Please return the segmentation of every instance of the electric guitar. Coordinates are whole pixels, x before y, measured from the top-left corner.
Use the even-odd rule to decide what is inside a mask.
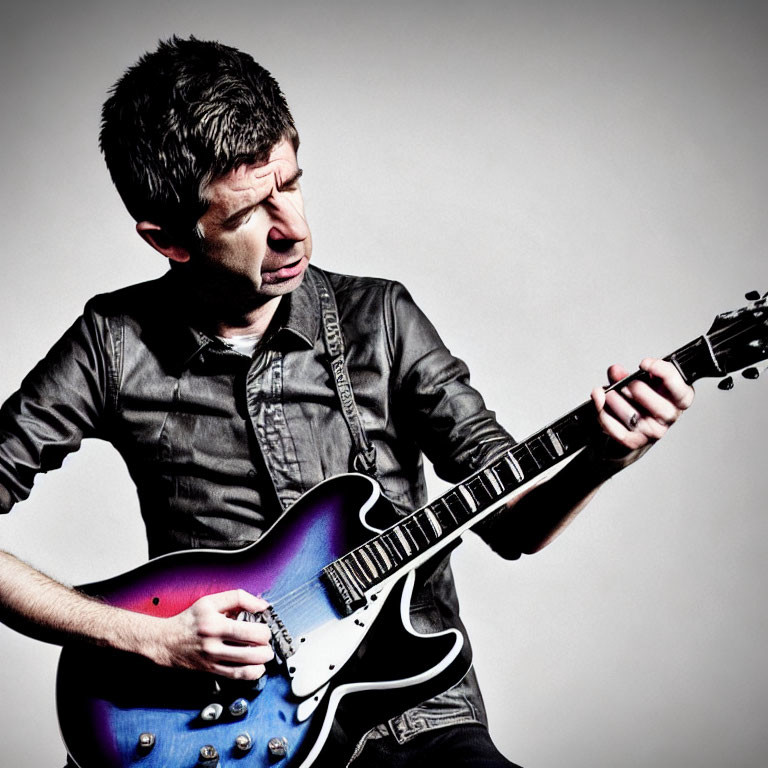
[[[159,617],[174,616],[204,595],[237,588],[265,597],[270,607],[260,615],[243,613],[239,618],[267,623],[276,657],[258,683],[227,682],[202,673],[162,668],[134,655],[74,644],[63,649],[58,669],[57,698],[60,727],[70,758],[78,768],[235,768],[345,766],[367,729],[448,688],[465,676],[471,662],[463,634],[455,627],[431,634],[419,634],[409,622],[410,600],[419,569],[457,542],[465,531],[524,490],[545,472],[585,448],[600,433],[590,400],[511,449],[431,503],[381,531],[369,521],[387,503],[374,479],[358,474],[341,475],[325,481],[303,496],[256,544],[233,552],[194,550],[162,556],[122,575],[80,589],[118,607]],[[719,386],[725,390],[734,385],[730,374],[741,370],[745,378],[758,378],[757,364],[768,359],[768,300],[752,292],[745,308],[718,316],[708,332],[667,357],[690,384],[703,377],[724,377]],[[640,370],[610,388],[615,389],[647,376]],[[397,647],[397,663],[390,670],[383,661]]]

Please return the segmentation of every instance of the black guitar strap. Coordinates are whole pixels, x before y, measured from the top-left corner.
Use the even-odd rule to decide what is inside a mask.
[[[369,440],[362,425],[350,381],[344,354],[344,345],[335,297],[328,277],[322,270],[314,269],[310,271],[320,298],[323,329],[326,350],[329,360],[332,376],[344,418],[351,436],[355,451],[352,463],[354,470],[372,477],[376,477],[376,448]]]

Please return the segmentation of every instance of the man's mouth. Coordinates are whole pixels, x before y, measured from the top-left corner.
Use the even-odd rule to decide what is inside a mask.
[[[274,270],[270,270],[266,269],[262,270],[262,282],[267,284],[274,283],[293,278],[301,274],[305,267],[305,261],[303,257],[300,258]]]

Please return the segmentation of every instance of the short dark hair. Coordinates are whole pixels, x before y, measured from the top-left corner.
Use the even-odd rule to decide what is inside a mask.
[[[298,135],[284,96],[276,80],[248,54],[217,42],[173,37],[139,59],[114,85],[102,109],[100,145],[114,183],[129,212],[138,221],[149,220],[176,235],[185,236],[193,232],[197,222],[208,207],[203,195],[206,184],[242,164],[265,161],[273,147],[283,138],[289,138],[298,148]]]

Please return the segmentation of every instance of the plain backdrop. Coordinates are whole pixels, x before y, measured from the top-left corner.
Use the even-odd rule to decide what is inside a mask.
[[[765,126],[768,115],[768,5],[764,2],[565,0],[554,2],[212,2],[161,0],[125,3],[29,0],[5,7],[0,42],[2,266],[0,289],[0,394],[7,397],[93,294],[159,275],[166,265],[133,231],[97,150],[99,110],[108,88],[139,55],[172,33],[218,39],[248,51],[276,75],[289,99],[302,137],[303,188],[315,242],[315,262],[328,269],[402,279],[472,375],[502,423],[521,438],[585,399],[614,360],[633,368],[644,355],[664,355],[707,330],[716,313],[743,305],[746,290],[768,290]],[[639,768],[646,765],[761,768],[768,764],[768,667],[766,663],[768,550],[765,471],[766,383],[738,380],[734,391],[721,394],[710,380],[697,385],[697,404],[642,462],[611,481],[572,528],[542,553],[506,564],[470,536],[453,556],[464,616],[472,637],[493,735],[506,755],[529,768]],[[138,564],[147,557],[134,489],[112,448],[89,442],[57,472],[39,479],[31,498],[0,521],[0,544],[69,584],[100,579]],[[0,628],[1,763],[56,768],[64,762],[53,706],[57,649]]]

